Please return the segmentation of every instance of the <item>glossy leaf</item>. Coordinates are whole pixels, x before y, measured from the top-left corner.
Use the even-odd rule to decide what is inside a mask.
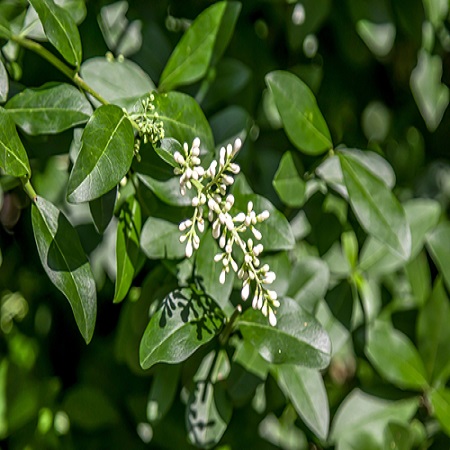
[[[450,389],[446,388],[440,388],[432,391],[430,395],[431,404],[434,410],[434,415],[439,421],[443,429],[448,436],[450,436]]]
[[[146,221],[143,227],[140,242],[141,249],[149,259],[180,259],[184,257],[185,253],[185,245],[181,244],[179,240],[181,234],[177,224],[161,219],[153,217],[149,217]]]
[[[5,174],[16,177],[20,177],[31,174],[31,170],[29,164],[28,157],[16,130],[14,123],[7,111],[0,106],[0,167],[4,170]]]
[[[327,395],[322,377],[319,371],[303,367],[282,364],[274,367],[273,371],[277,380],[278,385],[285,395],[291,401],[299,415],[305,423],[314,433],[317,437],[323,441],[327,439],[329,424],[329,408]]]
[[[421,390],[427,387],[427,377],[425,368],[418,352],[411,341],[402,333],[386,323],[380,322],[376,322],[369,330],[366,351],[367,356],[380,374],[393,384],[402,388]]]
[[[256,228],[262,233],[262,238],[260,242],[263,244],[265,251],[283,250],[289,250],[293,248],[295,241],[290,225],[285,216],[276,209],[268,200],[261,196],[254,194],[243,195],[235,196],[236,198],[233,211],[237,213],[241,211],[247,211],[247,205],[250,200],[253,204],[253,210],[258,214],[266,210],[270,212],[270,217],[262,223],[257,223]],[[253,235],[249,232],[248,236],[253,238]]]
[[[132,127],[124,112],[118,106],[108,105],[97,109],[87,124],[82,136],[82,146],[70,175],[67,191],[67,197],[70,202],[77,203],[91,201],[103,195],[116,186],[129,170],[134,153],[134,136]]]
[[[216,354],[213,352],[207,355],[203,360],[194,378],[195,385],[189,397],[186,410],[186,425],[188,433],[188,440],[197,447],[207,449],[212,447],[219,442],[227,427],[232,415],[232,408],[230,400],[227,396],[223,385],[218,380],[225,378],[229,364],[224,349]]]
[[[266,82],[273,96],[277,108],[282,120],[284,129],[291,142],[301,151],[307,154],[314,155],[322,154],[333,147],[330,134],[326,123],[317,105],[315,98],[313,94],[303,81],[291,73],[283,71],[275,71],[266,75]]]
[[[8,74],[2,60],[0,60],[0,103],[4,102],[6,101],[8,97],[9,87],[9,81]]]
[[[53,0],[30,0],[31,4],[37,12],[49,41],[60,53],[64,58],[68,62],[74,66],[79,68],[82,58],[82,50],[80,38],[76,24],[68,12],[62,8],[55,4]]]
[[[141,208],[139,202],[133,197],[129,197],[122,206],[119,213],[119,220],[116,238],[116,262],[117,272],[114,297],[114,303],[120,302],[127,294],[134,278],[140,253],[139,248],[139,243],[141,228]]]
[[[340,151],[339,157],[346,187],[348,191],[350,204],[361,225],[369,235],[373,236],[383,242],[402,258],[407,259],[411,253],[411,234],[404,210],[398,201],[384,183],[362,164],[354,154]]]
[[[151,318],[140,344],[140,362],[143,369],[147,369],[159,362],[165,362],[173,364],[184,361],[200,347],[210,341],[221,329],[224,318],[223,314],[214,301],[205,295],[199,294],[188,288],[184,288],[173,292],[165,297],[160,307]]]
[[[361,448],[361,444],[365,449],[368,441],[373,440],[378,444],[373,448],[383,448],[383,436],[386,425],[393,420],[400,423],[408,423],[411,418],[415,413],[419,405],[418,398],[413,398],[396,401],[385,400],[365,393],[358,389],[354,389],[346,398],[340,406],[334,418],[330,435],[330,442],[338,444],[338,448]],[[362,433],[366,434],[365,439],[361,441],[360,438]]]
[[[448,289],[450,289],[450,223],[444,221],[427,235],[427,247],[431,255],[433,260],[441,273]]]
[[[48,83],[39,88],[26,89],[22,92],[11,99],[5,106],[14,121],[27,133],[31,135],[59,133],[67,129],[87,122],[92,114],[92,108],[90,104],[83,93],[73,86],[63,83],[59,84],[53,83]]]
[[[76,232],[67,219],[55,206],[41,197],[37,197],[32,207],[32,220],[33,230],[41,262],[47,274],[52,282],[67,298],[72,308],[79,329],[87,344],[91,340],[95,325],[97,304],[96,303],[96,288],[91,269]]]
[[[117,105],[126,107],[133,102],[129,99],[135,99],[144,95],[154,90],[155,86],[149,76],[134,62],[126,59],[117,60],[100,57],[95,57],[83,62],[80,72],[84,80],[97,92],[106,100]]]
[[[114,214],[114,210],[116,202],[118,191],[117,186],[110,191],[100,197],[89,202],[89,207],[94,223],[96,229],[99,234],[103,234],[110,222]]]
[[[179,86],[189,84],[197,81],[205,75],[213,58],[218,59],[225,49],[230,39],[241,5],[236,2],[218,2],[208,8],[199,15],[183,36],[170,57],[161,76],[159,89],[163,91],[169,91]],[[222,21],[222,31],[219,36]],[[216,48],[216,56],[213,54]]]
[[[273,181],[272,183],[279,197],[287,206],[295,208],[303,205],[305,199],[306,183],[301,177],[295,161],[295,157],[291,152],[287,152],[283,155]]]
[[[315,257],[310,256],[301,259],[293,268],[290,274],[290,280],[287,295],[293,298],[305,309],[312,314],[318,301],[324,297],[328,289],[330,274],[328,267],[325,262]]]
[[[253,344],[262,357],[273,364],[294,364],[317,369],[325,368],[329,364],[331,353],[331,344],[327,334],[316,320],[293,300],[287,297],[280,300],[281,304],[277,312],[277,324],[275,328],[268,324],[268,320],[261,312],[249,308],[241,317],[238,322],[239,328],[245,340]]]
[[[442,375],[447,375],[450,368],[448,357],[450,353],[450,328],[448,325],[450,322],[450,307],[449,300],[441,277],[436,280],[431,297],[423,307],[419,314],[417,324],[417,330],[418,348],[424,363],[430,381],[434,381]]]

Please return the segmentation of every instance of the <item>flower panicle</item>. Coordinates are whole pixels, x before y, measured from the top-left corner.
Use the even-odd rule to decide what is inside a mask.
[[[174,160],[178,165],[173,172],[179,176],[180,192],[185,196],[188,190],[195,189],[196,193],[191,202],[195,212],[192,217],[180,223],[180,242],[186,243],[185,252],[188,259],[199,246],[200,240],[198,232],[203,233],[205,226],[205,217],[211,223],[212,235],[218,242],[221,252],[214,256],[214,261],[222,265],[219,280],[221,284],[225,283],[227,274],[232,270],[242,281],[241,297],[244,302],[249,298],[253,287],[252,307],[261,311],[268,319],[272,326],[277,325],[276,310],[280,304],[276,292],[268,288],[277,277],[267,264],[261,265],[259,257],[265,248],[260,242],[262,235],[257,226],[271,215],[266,209],[260,213],[255,213],[253,202],[249,201],[245,210],[234,214],[230,213],[236,200],[232,194],[227,194],[227,190],[234,182],[234,176],[240,172],[239,165],[232,161],[242,146],[240,138],[220,149],[218,160],[213,160],[206,170],[201,166],[200,138],[195,138],[190,146],[185,142],[181,150],[174,153]],[[232,250],[237,247],[243,254],[243,263],[237,263]],[[253,237],[245,239],[242,234],[249,229]]]

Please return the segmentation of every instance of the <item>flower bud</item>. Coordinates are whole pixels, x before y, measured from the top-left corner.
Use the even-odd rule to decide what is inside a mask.
[[[188,242],[186,246],[185,253],[186,257],[189,258],[191,257],[193,253],[193,249],[191,240],[188,240]]]
[[[274,311],[270,308],[269,309],[269,322],[271,326],[275,327],[277,323],[277,319]]]
[[[242,300],[246,301],[248,298],[250,291],[250,283],[246,281],[243,286],[242,290],[241,291],[241,296]]]

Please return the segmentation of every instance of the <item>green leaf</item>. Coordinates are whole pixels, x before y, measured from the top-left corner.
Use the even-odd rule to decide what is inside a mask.
[[[249,341],[243,340],[238,340],[236,346],[236,350],[233,356],[233,363],[236,363],[242,366],[246,371],[255,376],[263,380],[266,379],[269,372],[270,364],[264,359],[262,357],[255,348]]]
[[[160,307],[152,316],[143,336],[140,346],[140,363],[143,369],[147,369],[159,362],[166,362],[172,364],[184,361],[203,345],[210,341],[221,330],[224,318],[223,314],[213,300],[205,295],[199,294],[188,288],[184,288],[173,292],[166,296]]]
[[[408,260],[413,260],[419,253],[422,249],[425,241],[426,235],[431,229],[435,227],[441,214],[441,209],[440,205],[437,201],[430,199],[422,199],[418,198],[407,201],[403,205],[411,232],[411,254]],[[380,275],[390,273],[404,265],[404,261],[398,254],[394,254],[387,246],[375,238],[369,237],[365,242],[361,251],[359,265],[360,269],[364,271],[368,271],[372,274]]]
[[[233,308],[230,303],[229,299],[233,286],[234,276],[234,272],[230,271],[227,275],[224,285],[219,282],[219,277],[223,266],[221,262],[216,263],[213,259],[214,255],[220,253],[221,251],[216,241],[212,236],[211,232],[207,231],[202,237],[199,249],[196,253],[195,268],[195,275],[198,279],[199,283],[206,294],[212,297],[225,312],[232,312]]]
[[[161,364],[156,368],[147,403],[147,418],[149,422],[153,424],[157,423],[162,420],[169,410],[175,398],[177,392],[181,369],[181,365],[175,365]]]
[[[430,398],[434,411],[434,415],[440,423],[445,433],[450,436],[450,389],[446,388],[442,388],[431,391]]]
[[[133,280],[136,270],[139,258],[139,243],[141,228],[141,208],[139,202],[133,197],[129,197],[122,206],[119,213],[119,220],[116,238],[116,260],[117,272],[114,297],[114,303],[121,302],[128,292]]]
[[[202,12],[191,25],[175,48],[166,65],[161,76],[159,90],[164,91],[169,91],[179,86],[194,83],[205,75],[211,63],[219,58],[225,49],[231,37],[241,6],[238,2],[218,2]],[[216,55],[213,54],[216,48]]]
[[[359,448],[368,448],[367,443],[368,440],[374,440],[378,445],[372,448],[380,449],[385,448],[383,440],[385,427],[389,422],[394,420],[399,423],[403,423],[407,424],[418,408],[419,402],[417,398],[413,398],[397,401],[392,401],[386,400],[373,396],[367,394],[358,389],[354,389],[341,404],[334,418],[330,435],[329,442],[338,444],[338,448],[358,449]],[[361,433],[366,435],[366,440],[361,440]]]
[[[299,171],[303,171],[301,167],[300,162],[295,160],[295,156],[290,152],[286,152],[282,158],[272,183],[275,190],[283,203],[290,207],[294,208],[301,207],[305,200],[306,183],[300,176]]]
[[[5,106],[14,121],[27,133],[31,135],[58,133],[75,126],[87,122],[92,114],[92,108],[90,104],[83,93],[73,86],[63,83],[59,84],[55,83],[48,83],[39,88],[34,88],[27,89],[12,98]]]
[[[428,374],[428,378],[430,382],[434,381],[442,375],[448,375],[447,371],[450,366],[448,359],[448,355],[450,355],[450,328],[448,325],[450,322],[450,307],[449,300],[441,277],[436,280],[431,296],[421,310],[418,317],[417,326],[417,330],[418,348],[423,360]]]
[[[374,366],[382,376],[395,385],[402,388],[418,390],[422,390],[427,387],[427,377],[425,368],[418,352],[411,341],[402,333],[386,323],[378,321],[369,329],[366,351],[367,356]]]
[[[26,175],[30,176],[31,172],[27,154],[17,133],[13,120],[4,108],[0,107],[0,166],[4,171],[6,175],[10,175],[16,177],[21,177]]]
[[[285,250],[289,250],[294,247],[295,241],[290,225],[285,216],[274,207],[268,200],[261,196],[253,194],[235,196],[235,203],[232,211],[236,214],[241,211],[246,212],[248,203],[250,200],[253,204],[253,209],[257,215],[265,210],[269,211],[270,217],[262,223],[257,223],[256,228],[262,233],[262,238],[260,242],[263,244],[265,251]],[[248,237],[254,238],[252,234],[248,231]]]
[[[80,36],[75,22],[67,11],[55,4],[53,0],[30,0],[30,2],[37,12],[50,43],[57,49],[67,62],[78,68],[82,59],[82,50]]]
[[[271,367],[280,388],[293,405],[299,415],[305,423],[321,441],[326,441],[328,435],[329,423],[329,411],[328,400],[322,376],[319,371],[303,367],[284,364]]]
[[[411,233],[404,210],[398,201],[385,184],[361,163],[355,154],[347,152],[339,151],[339,157],[346,187],[348,192],[350,204],[361,225],[366,232],[383,242],[402,258],[406,260],[411,255]]]
[[[134,153],[134,135],[131,123],[121,108],[113,105],[106,105],[97,109],[87,124],[82,136],[82,146],[74,165],[68,182],[67,197],[69,202],[76,203],[91,201],[103,195],[116,186],[129,170]]]
[[[9,87],[9,81],[8,74],[2,60],[0,60],[0,103],[4,102],[6,101],[8,97]]]
[[[10,38],[12,35],[12,33],[10,29],[10,25],[9,23],[4,17],[0,16],[0,38],[6,39],[10,39]]]
[[[181,233],[178,228],[178,225],[159,218],[149,217],[144,224],[141,235],[140,246],[142,250],[149,259],[182,259],[185,255],[185,245],[181,244],[179,240]]]
[[[96,303],[96,288],[91,269],[76,232],[67,219],[55,206],[41,197],[37,197],[32,207],[32,222],[34,235],[42,265],[53,284],[65,295],[71,306],[79,329],[86,342],[89,343],[92,337],[95,325],[97,304]]]
[[[194,378],[195,385],[189,397],[186,410],[186,426],[188,433],[188,440],[194,445],[199,448],[209,449],[219,442],[227,427],[232,415],[232,406],[230,400],[227,395],[223,384],[217,381],[225,378],[229,368],[229,363],[225,351],[222,350],[217,355],[213,351],[204,358]]]
[[[127,108],[136,99],[154,90],[155,88],[154,84],[148,75],[134,62],[126,59],[117,59],[117,60],[100,57],[95,57],[83,62],[80,72],[85,82],[103,97],[107,101]]]
[[[234,142],[236,138],[240,138],[244,143],[250,129],[252,120],[248,112],[243,108],[235,105],[231,105],[219,111],[210,118],[210,123],[214,136],[216,144],[216,150],[230,143]]]
[[[319,258],[310,256],[306,256],[299,261],[293,268],[290,274],[289,288],[287,292],[288,296],[293,298],[305,309],[312,314],[319,300],[323,298],[328,290],[330,274],[327,264]]]
[[[114,187],[113,189],[100,197],[89,202],[89,207],[94,223],[96,229],[99,234],[103,234],[110,222],[114,214],[114,210],[116,202],[118,188]]]
[[[318,155],[330,150],[333,146],[327,125],[317,105],[314,95],[304,82],[294,75],[288,72],[282,71],[275,71],[266,75],[266,82],[273,96],[276,106],[281,117],[286,134],[295,147],[306,154],[313,155]]]
[[[443,277],[448,289],[450,289],[450,222],[444,222],[439,225],[427,235],[427,247],[435,263]]]
[[[292,299],[285,297],[280,300],[281,304],[277,311],[277,327],[269,326],[268,319],[261,312],[250,308],[244,313],[238,321],[239,328],[244,338],[254,346],[263,358],[273,364],[293,364],[320,369],[327,367],[330,361],[331,351],[331,344],[328,336],[314,317],[305,311]]]

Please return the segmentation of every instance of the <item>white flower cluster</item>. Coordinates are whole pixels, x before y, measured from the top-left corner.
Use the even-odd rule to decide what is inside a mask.
[[[190,148],[186,142],[183,146],[183,154],[175,151],[174,158],[179,167],[174,168],[174,173],[180,176],[180,190],[182,195],[192,188],[196,188],[196,195],[192,200],[192,205],[195,209],[192,217],[180,223],[179,230],[185,233],[180,236],[180,242],[186,242],[186,257],[191,257],[194,250],[198,249],[200,241],[197,231],[203,232],[205,227],[204,217],[207,217],[212,227],[212,234],[223,251],[214,256],[215,263],[222,263],[222,269],[218,281],[224,285],[228,273],[233,270],[242,281],[241,297],[245,302],[250,296],[251,285],[255,286],[252,303],[252,307],[261,311],[268,318],[271,325],[276,326],[276,308],[280,305],[276,292],[267,287],[272,284],[276,277],[267,264],[261,266],[259,257],[264,249],[262,243],[255,243],[252,238],[243,239],[243,233],[249,229],[257,242],[263,238],[256,226],[269,218],[269,211],[266,210],[258,214],[253,209],[253,203],[249,200],[246,212],[239,212],[234,215],[230,213],[235,201],[234,196],[227,193],[227,188],[234,183],[233,175],[239,174],[240,166],[232,161],[242,144],[240,139],[236,139],[233,145],[229,144],[220,149],[219,161],[213,160],[208,169],[204,169],[201,165],[200,154],[200,138],[195,138]],[[233,254],[233,249],[235,245],[240,248],[243,254],[243,260],[239,265]]]

